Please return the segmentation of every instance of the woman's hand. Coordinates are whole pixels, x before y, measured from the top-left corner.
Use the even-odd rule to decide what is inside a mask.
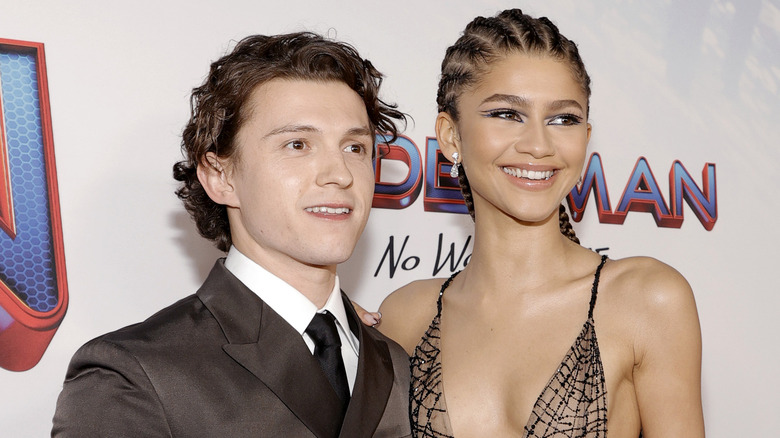
[[[380,312],[369,312],[356,303],[357,302],[352,301],[352,304],[357,314],[360,318],[363,323],[368,326],[376,327],[381,321],[382,316]]]

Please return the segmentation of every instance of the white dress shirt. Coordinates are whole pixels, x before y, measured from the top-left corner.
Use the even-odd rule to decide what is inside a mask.
[[[338,276],[336,276],[334,287],[325,305],[320,310],[307,298],[296,289],[244,255],[234,247],[230,247],[224,266],[245,285],[256,294],[299,333],[313,355],[314,349],[314,342],[305,331],[315,314],[328,311],[335,316],[336,324],[341,341],[341,350],[350,391],[352,392],[357,372],[359,348],[359,341],[349,328],[346,313],[341,295]]]

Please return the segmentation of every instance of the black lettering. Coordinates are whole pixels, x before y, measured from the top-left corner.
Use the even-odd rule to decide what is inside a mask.
[[[402,256],[406,245],[410,237],[408,234],[404,240],[398,255],[398,260],[395,256],[394,245],[394,236],[389,236],[389,243],[375,272],[373,277],[377,277],[386,259],[389,259],[389,278],[393,278],[394,275]],[[405,266],[405,261],[401,266]]]
[[[471,255],[469,254],[464,260],[464,257],[471,239],[471,236],[468,237],[461,251],[457,261],[455,261],[455,243],[450,243],[449,252],[440,263],[442,253],[443,239],[443,233],[439,233],[438,246],[434,268],[432,275],[435,276],[444,268],[445,264],[449,261],[450,272],[454,272],[460,265],[463,260],[463,266],[467,265]]]

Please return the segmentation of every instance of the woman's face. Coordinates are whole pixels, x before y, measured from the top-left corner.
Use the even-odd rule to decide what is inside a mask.
[[[477,218],[490,214],[507,215],[524,222],[540,222],[557,213],[559,204],[579,179],[583,166],[591,128],[587,121],[587,98],[565,63],[549,57],[512,54],[502,60],[494,62],[475,87],[463,93],[458,100],[460,119],[453,124],[453,143],[458,151],[471,186]]]

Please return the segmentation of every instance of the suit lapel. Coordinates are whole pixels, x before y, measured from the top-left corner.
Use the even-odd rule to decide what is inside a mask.
[[[261,380],[313,433],[320,437],[334,437],[338,435],[339,427],[339,409],[340,401],[322,371],[319,364],[305,345],[300,335],[269,307],[264,306],[264,314],[261,322],[260,335],[257,343],[239,344],[227,344],[223,348],[231,357]]]
[[[373,435],[382,417],[392,388],[394,376],[392,360],[386,343],[374,337],[369,331],[374,329],[364,326],[360,321],[348,299],[342,294],[345,301],[345,308],[351,329],[357,330],[360,345],[359,352],[357,376],[349,405],[339,437],[369,437]]]
[[[228,271],[219,260],[198,294],[220,324],[229,342],[222,349],[238,363],[257,377],[318,437],[336,437],[340,431],[338,397],[299,334],[291,326]]]

